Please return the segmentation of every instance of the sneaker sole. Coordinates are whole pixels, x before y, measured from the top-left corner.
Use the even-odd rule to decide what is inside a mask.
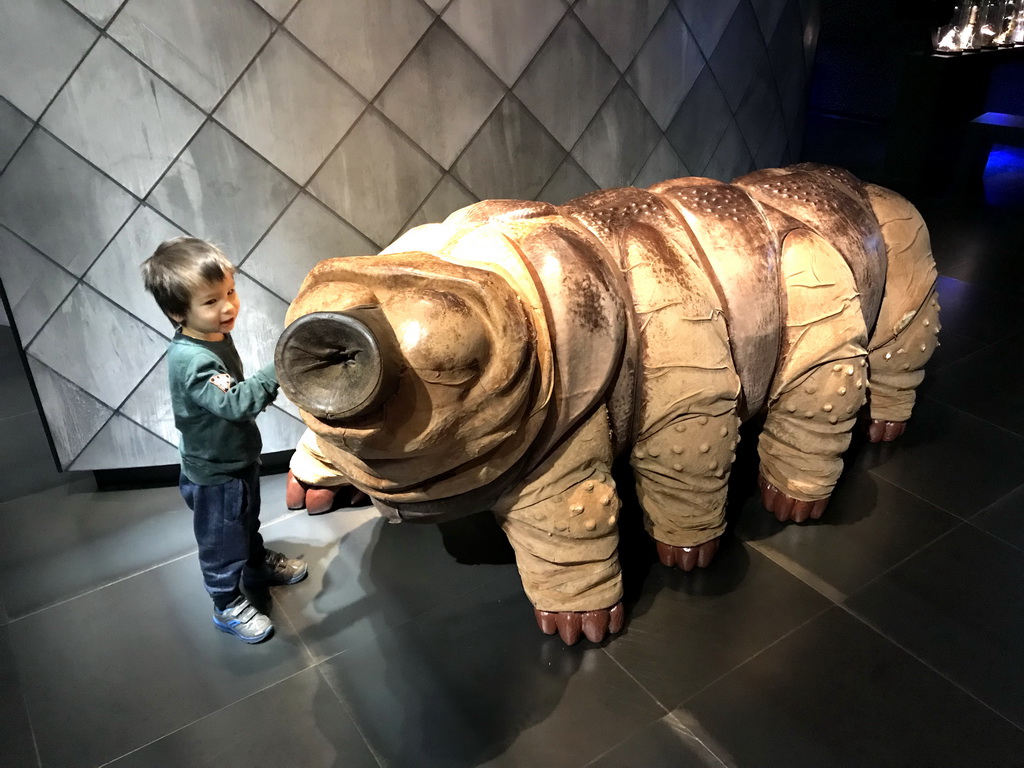
[[[262,635],[251,637],[246,637],[236,631],[234,627],[221,623],[214,616],[213,621],[216,628],[223,632],[233,635],[242,641],[248,644],[255,644],[261,642],[269,637],[273,632],[273,626],[270,626]]]
[[[308,569],[287,581],[256,579],[250,579],[243,577],[242,581],[247,586],[253,587],[274,586],[286,586],[293,585],[302,581],[308,576]]]

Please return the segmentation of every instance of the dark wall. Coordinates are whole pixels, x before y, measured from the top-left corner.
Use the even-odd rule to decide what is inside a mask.
[[[985,104],[986,110],[1020,115],[1024,115],[1024,62],[1012,62],[997,66],[992,72]]]
[[[931,30],[947,22],[952,14],[953,2],[933,0],[823,0],[821,24],[810,95],[810,109],[814,112],[881,121],[890,119],[899,94],[899,73],[905,57],[911,53],[922,53],[931,50]]]
[[[840,165],[869,180],[909,192],[919,190],[937,194],[952,179],[948,167],[958,158],[969,120],[986,110],[1024,114],[1024,50],[989,51],[957,57],[932,56],[933,31],[951,20],[955,3],[951,0],[824,0],[821,7],[821,24],[816,57],[810,85],[808,116],[802,158]]]

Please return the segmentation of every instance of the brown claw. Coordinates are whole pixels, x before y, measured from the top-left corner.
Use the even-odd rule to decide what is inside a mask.
[[[698,567],[703,568],[709,565],[719,549],[720,538],[716,538],[698,545],[687,547],[676,546],[656,541],[656,548],[660,562],[667,567],[676,567],[688,573]]]
[[[306,486],[294,476],[291,470],[289,470],[286,483],[286,504],[288,509],[293,510],[301,509],[305,507],[306,499]]]
[[[868,438],[871,443],[886,442],[890,442],[895,440],[905,433],[906,425],[906,421],[890,421],[873,419],[868,422]]]
[[[608,630],[610,634],[616,634],[622,630],[625,618],[624,607],[621,601],[609,610],[610,621]]]
[[[763,475],[759,475],[758,481],[763,506],[776,517],[779,522],[793,522],[802,523],[810,519],[816,520],[821,518],[828,504],[829,498],[812,501],[799,500],[789,496],[769,482]]]
[[[595,643],[601,642],[607,634],[608,629],[610,622],[609,610],[599,610],[586,612],[582,614],[582,630],[587,639]]]
[[[372,503],[369,496],[360,490],[353,487],[351,490],[352,491],[348,506],[354,507],[361,506],[366,506]]]
[[[306,507],[308,515],[316,515],[323,514],[332,510],[334,506],[335,497],[339,488],[333,487],[323,487],[309,486],[306,495]]]
[[[309,515],[318,515],[331,511],[334,507],[335,499],[340,487],[326,487],[310,485],[300,480],[289,470],[286,483],[286,506],[290,509],[295,510],[306,508]],[[362,492],[352,488],[353,499]]]
[[[572,612],[565,611],[557,613],[556,622],[559,636],[568,647],[574,645],[579,641],[582,631],[582,614],[578,612]]]
[[[556,612],[541,611],[535,608],[534,612],[537,623],[539,627],[544,634],[551,635],[557,631],[557,626],[556,622],[557,616]]]
[[[618,633],[624,625],[624,608],[621,601],[609,609],[582,612],[570,611],[545,611],[534,608],[536,622],[543,633],[550,635],[558,633],[565,644],[569,646],[575,645],[583,635],[593,643],[599,643],[609,635]]]
[[[882,439],[887,442],[893,441],[903,435],[906,429],[906,422],[887,422],[885,432]]]

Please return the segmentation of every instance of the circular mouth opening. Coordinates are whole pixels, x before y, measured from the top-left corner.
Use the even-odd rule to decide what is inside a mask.
[[[395,351],[397,347],[389,342],[393,332],[378,307],[362,307],[339,312],[319,312],[303,316],[289,326],[279,340],[275,355],[275,363],[281,388],[289,399],[308,413],[325,421],[333,422],[361,417],[377,410],[392,393],[397,383]]]

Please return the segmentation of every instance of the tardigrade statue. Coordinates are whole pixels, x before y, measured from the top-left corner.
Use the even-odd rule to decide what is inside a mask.
[[[614,458],[628,453],[645,522],[663,564],[688,570],[709,565],[723,533],[726,490],[741,421],[767,410],[759,442],[761,501],[782,522],[820,518],[839,476],[857,416],[867,402],[870,440],[893,440],[902,433],[939,332],[935,269],[926,228],[916,208],[899,195],[831,167],[805,164],[751,173],[728,184],[705,178],[678,178],[646,189],[624,188],[594,192],[561,205],[493,199],[463,208],[440,223],[413,228],[377,256],[326,259],[312,269],[291,306],[275,357],[281,384],[309,427],[292,458],[288,505],[324,512],[340,487],[364,491],[382,513],[393,520],[438,521],[490,509],[513,545],[523,584],[542,630],[573,644],[583,635],[595,643],[624,625],[617,525],[621,506],[610,471]]]

